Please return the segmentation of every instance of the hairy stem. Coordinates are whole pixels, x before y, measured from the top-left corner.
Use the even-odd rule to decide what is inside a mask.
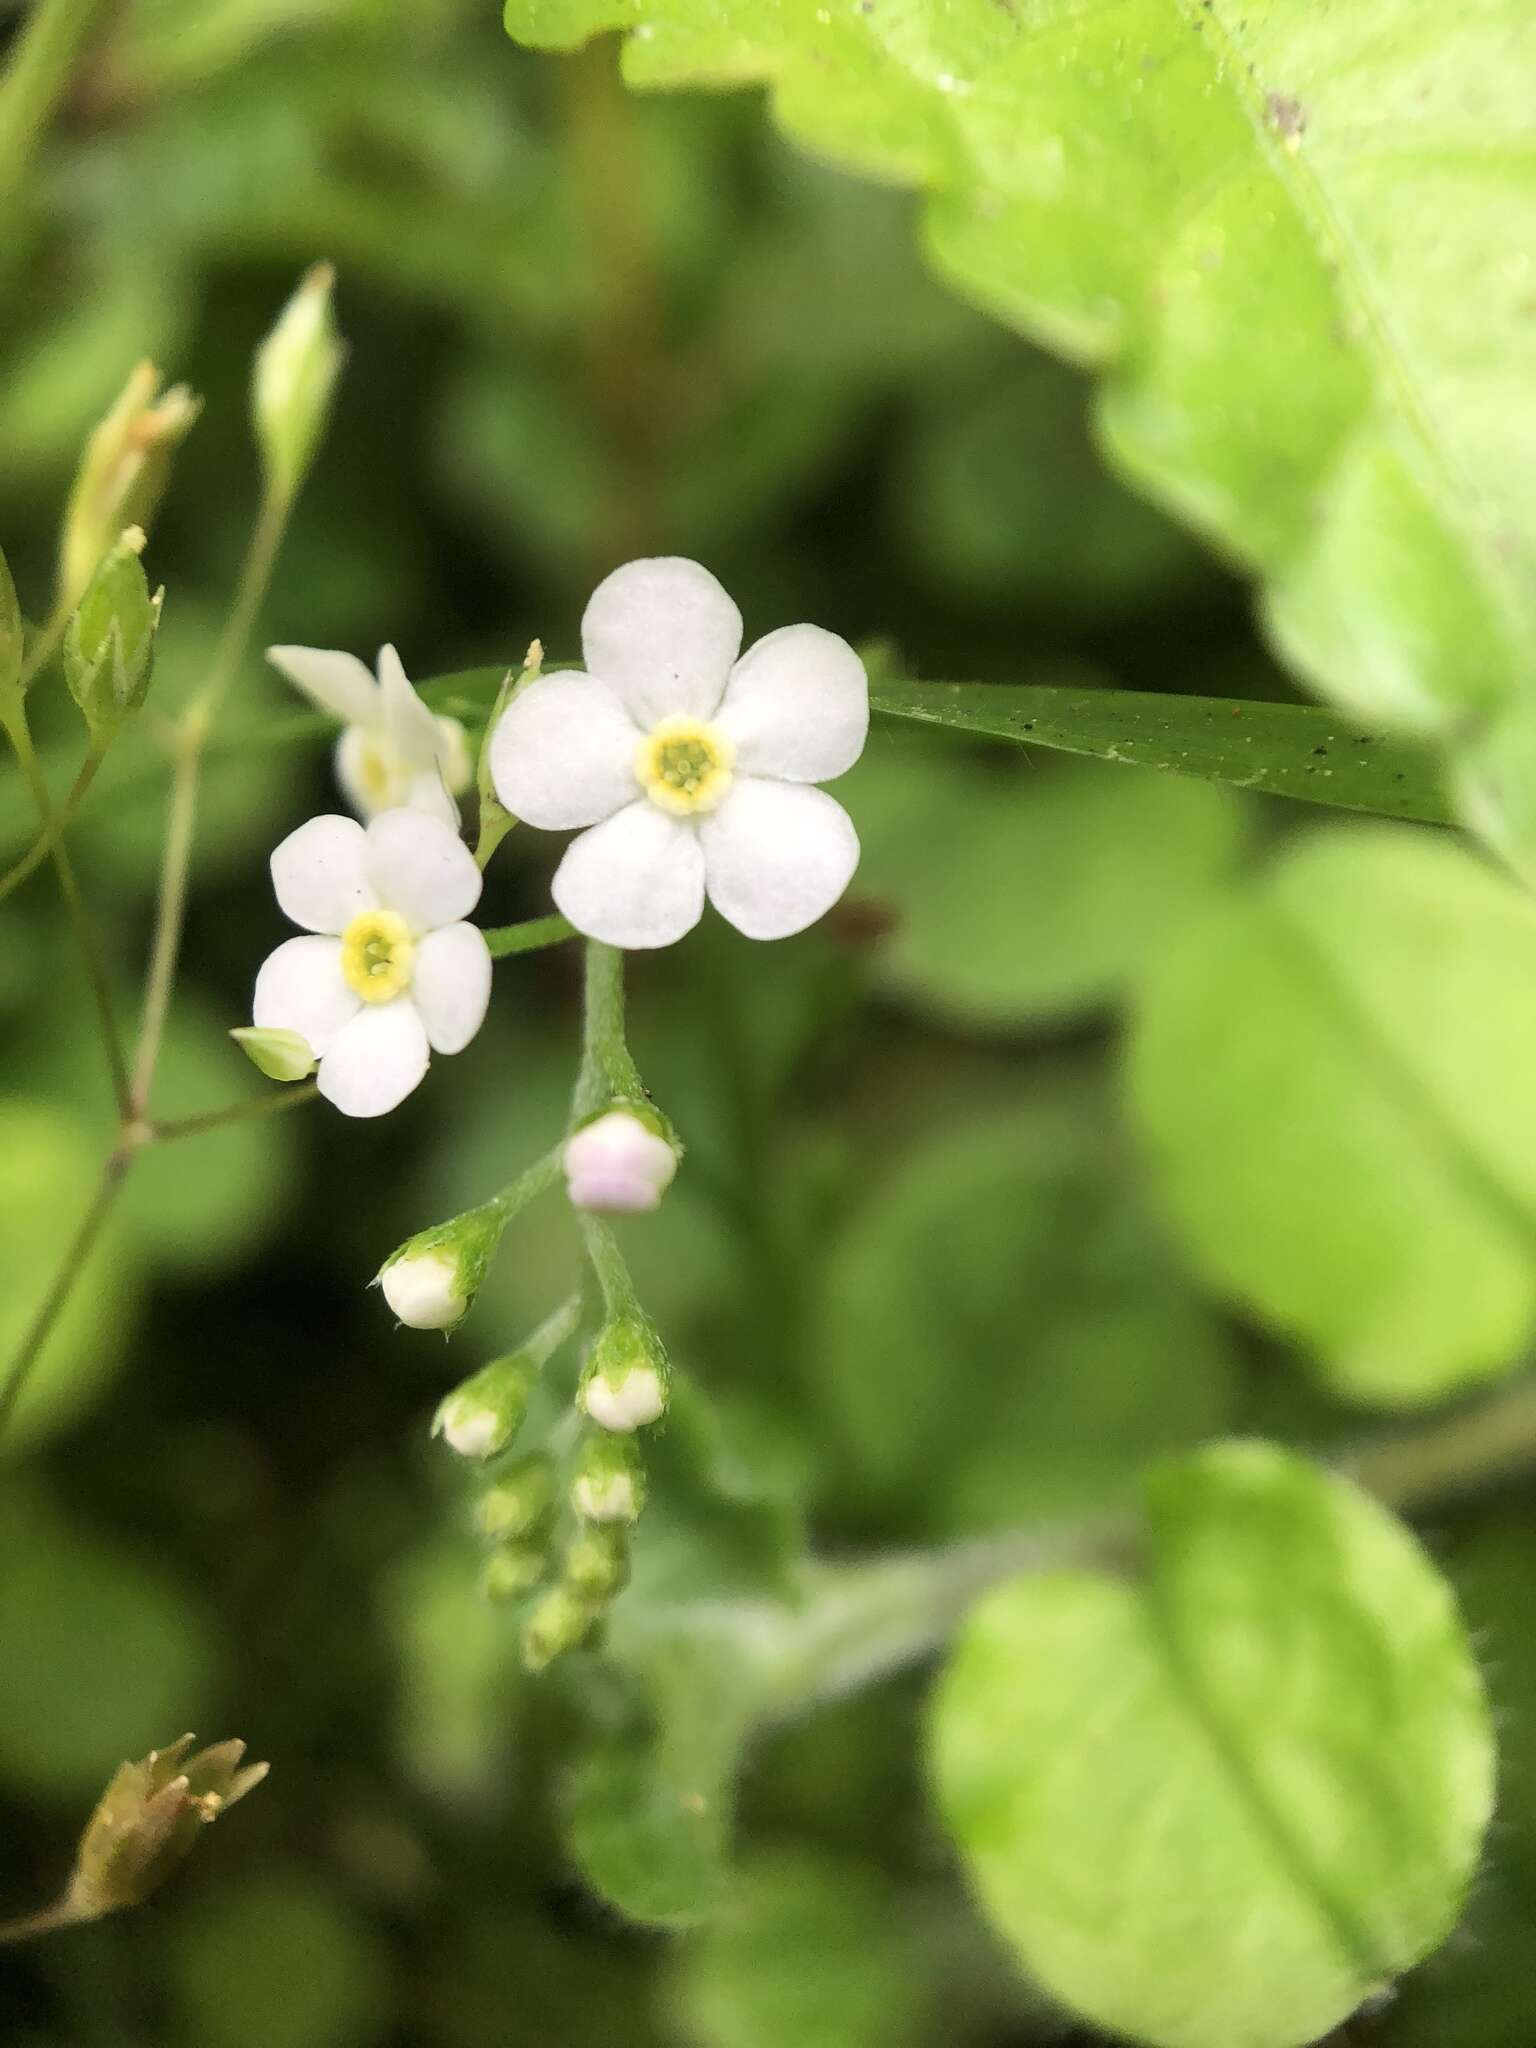
[[[582,1056],[573,1102],[571,1123],[573,1127],[600,1111],[614,1096],[644,1096],[644,1087],[628,1047],[625,1030],[624,954],[620,950],[590,939],[585,949],[584,1008]]]
[[[577,935],[576,930],[563,916],[551,915],[505,926],[485,929],[483,935],[493,958],[500,958],[546,948],[563,943]]]

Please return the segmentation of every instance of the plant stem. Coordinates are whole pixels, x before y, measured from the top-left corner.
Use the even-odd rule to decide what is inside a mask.
[[[65,1255],[60,1268],[0,1386],[0,1433],[4,1430],[30,1374],[45,1345],[96,1242],[120,1188],[132,1155],[131,1150],[119,1147],[107,1159],[98,1188]]]
[[[572,1108],[572,1127],[600,1110],[616,1096],[644,1097],[646,1091],[627,1045],[625,1025],[624,952],[590,939],[585,950],[583,1048]]]
[[[486,1210],[494,1212],[503,1222],[509,1221],[531,1200],[551,1184],[557,1177],[564,1148],[558,1144],[483,1205]]]
[[[601,1290],[607,1318],[643,1317],[634,1284],[612,1228],[605,1219],[587,1212],[580,1212],[580,1224],[584,1246]]]
[[[576,929],[562,916],[552,915],[505,926],[485,929],[483,935],[494,959],[551,947],[577,936]]]
[[[55,808],[40,837],[0,880],[0,901],[12,893],[49,855],[70,822],[94,779],[105,753],[94,748],[86,757],[62,806]]]
[[[39,0],[17,37],[0,88],[0,204],[12,206],[38,142],[67,85],[76,55],[101,9],[101,0]]]
[[[46,837],[51,833],[50,851],[72,929],[91,988],[119,1115],[126,1120],[131,1112],[131,1098],[110,986],[68,849],[57,828],[53,802],[35,752],[23,699],[17,699],[2,721],[33,794]]]
[[[280,1092],[248,1099],[221,1109],[180,1118],[157,1122],[150,1126],[150,1141],[159,1143],[196,1135],[245,1121],[284,1113],[318,1098],[317,1085],[312,1083],[287,1087]]]

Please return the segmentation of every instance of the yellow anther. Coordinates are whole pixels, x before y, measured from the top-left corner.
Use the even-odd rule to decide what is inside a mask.
[[[390,1001],[410,985],[416,943],[403,919],[386,909],[363,912],[353,919],[342,935],[341,969],[348,983],[365,1002],[378,1003]]]
[[[679,715],[664,720],[636,747],[635,774],[651,800],[672,815],[679,817],[712,810],[723,800],[732,785],[735,747],[727,735],[705,722]]]

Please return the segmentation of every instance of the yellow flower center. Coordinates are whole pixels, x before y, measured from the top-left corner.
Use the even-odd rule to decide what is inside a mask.
[[[681,714],[664,720],[636,747],[635,774],[650,799],[669,814],[680,817],[715,809],[732,786],[735,744],[716,727]]]
[[[369,802],[377,809],[387,808],[400,794],[398,767],[393,750],[368,739],[359,751],[358,776]]]
[[[410,985],[416,943],[403,919],[386,909],[362,912],[350,922],[341,936],[341,962],[344,978],[365,1003],[382,1003],[393,999]]]

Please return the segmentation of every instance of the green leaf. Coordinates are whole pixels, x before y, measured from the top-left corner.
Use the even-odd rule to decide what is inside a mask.
[[[1090,1123],[1036,1115],[948,1133],[914,1151],[882,1185],[832,1254],[826,1314],[825,1384],[846,1452],[832,1495],[845,1507],[850,1480],[911,1530],[990,1529],[1090,1513],[1125,1501],[1145,1460],[1186,1446],[1229,1425],[1231,1365],[1217,1329]]]
[[[1098,2026],[1167,2048],[1295,2048],[1328,2032],[1444,1940],[1458,1917],[1492,1811],[1493,1731],[1474,1662],[1449,1589],[1409,1533],[1366,1495],[1271,1445],[1233,1442],[1164,1468],[1148,1484],[1146,1571],[1132,1582],[1079,1572],[1017,1581],[988,1596],[964,1629],[934,1712],[935,1765],[942,1804],[988,1914],[1047,1989]]]
[[[863,848],[857,886],[889,911],[892,930],[873,958],[880,983],[961,1027],[1010,1028],[1062,1022],[1106,1004],[1234,865],[1244,832],[1241,808],[1225,792],[1155,776],[1128,777],[1088,761],[1053,764],[956,759],[952,747],[909,741],[897,751],[878,742],[838,790],[857,822]],[[1008,878],[1007,886],[976,886],[980,876]]]
[[[1526,148],[1536,25],[1525,0],[1425,11],[1400,0],[1363,0],[1349,9],[1128,0],[1107,8],[1048,0],[1024,10],[979,0],[927,7],[764,7],[738,0],[508,0],[507,27],[524,41],[567,48],[606,28],[625,28],[624,73],[635,86],[768,83],[781,121],[796,138],[869,174],[927,188],[929,249],[960,289],[1050,347],[1108,373],[1099,430],[1117,465],[1263,579],[1262,610],[1278,645],[1300,674],[1357,715],[1451,733],[1468,711],[1491,712],[1536,690],[1536,468],[1527,401],[1529,300],[1536,190]]]
[[[1524,893],[1453,842],[1381,827],[1320,832],[1298,845],[1262,879],[1196,918],[1147,971],[1136,1010],[1129,1066],[1130,1097],[1166,1204],[1195,1260],[1212,1281],[1308,1349],[1337,1392],[1393,1406],[1427,1401],[1513,1367],[1536,1332],[1536,1071],[1530,1055],[1529,1007],[1536,980],[1536,909]]]
[[[1438,762],[1428,747],[1312,706],[1056,686],[895,682],[875,686],[870,695],[874,711],[892,717],[1116,762],[1145,766],[1261,793],[1423,822],[1448,823],[1453,818]]]

